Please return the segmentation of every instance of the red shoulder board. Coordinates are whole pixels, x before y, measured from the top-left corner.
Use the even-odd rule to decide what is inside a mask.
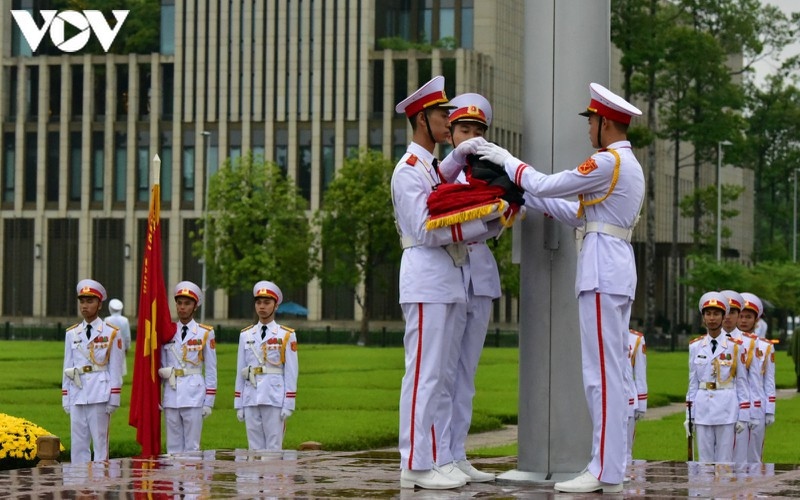
[[[630,329],[629,332],[638,336],[643,337],[644,335],[643,333],[632,329]]]
[[[731,340],[736,343],[740,345],[743,345],[743,341],[740,339],[738,339],[731,337]]]
[[[586,175],[597,169],[598,167],[595,161],[591,157],[578,167],[578,172],[583,175]]]
[[[781,341],[778,339],[764,339],[764,340],[773,344],[777,344]]]
[[[697,337],[689,342],[691,344],[697,341],[702,339],[704,336],[705,335],[698,337]]]
[[[416,156],[417,155],[411,155],[409,156],[406,161],[407,164],[413,166],[417,163],[418,159]]]

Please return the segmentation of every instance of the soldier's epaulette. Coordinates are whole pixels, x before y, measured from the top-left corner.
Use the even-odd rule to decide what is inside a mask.
[[[81,323],[77,323],[67,328],[66,331],[68,332],[74,329],[80,325],[81,325]]]
[[[118,331],[119,329],[120,328],[116,326],[107,322],[105,322],[105,325],[111,327],[113,329]]]
[[[739,345],[743,345],[743,341],[744,340],[731,337],[731,340],[735,343]]]
[[[695,338],[688,343],[691,344],[702,339],[705,335],[701,335],[701,336]]]
[[[781,340],[777,339],[770,339],[762,338],[763,341],[774,344],[779,344]]]
[[[284,330],[288,332],[293,332],[296,331],[292,328],[283,325],[279,326]]]
[[[752,339],[756,339],[758,338],[755,334],[751,333],[743,332],[742,335],[748,338]]]
[[[241,330],[241,333],[243,333],[251,329],[255,325],[251,325],[246,327]]]
[[[213,330],[213,326],[197,323],[199,324],[197,325],[204,329],[208,331],[209,331]]]
[[[409,165],[413,166],[417,163],[418,159],[418,158],[416,155],[412,154],[406,159],[406,163]]]
[[[630,329],[629,332],[638,336],[639,336],[643,337],[644,335],[643,333],[632,329]]]

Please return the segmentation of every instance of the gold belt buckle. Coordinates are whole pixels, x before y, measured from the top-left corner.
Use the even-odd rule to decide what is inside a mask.
[[[176,376],[184,376],[184,370],[182,369],[175,369],[174,371]]]
[[[262,374],[264,373],[264,369],[263,368],[259,366],[260,367],[256,367],[252,369],[253,373],[258,374]]]
[[[709,390],[716,390],[717,386],[716,382],[707,382],[706,385],[706,389]]]
[[[82,371],[85,373],[91,372],[93,371],[93,367],[90,365],[86,365],[82,367]]]

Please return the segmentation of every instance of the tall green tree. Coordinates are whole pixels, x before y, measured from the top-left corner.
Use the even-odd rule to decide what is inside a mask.
[[[250,289],[256,281],[266,279],[274,282],[284,290],[306,286],[313,276],[315,267],[311,252],[313,237],[306,213],[307,203],[292,182],[284,177],[277,165],[249,153],[232,162],[229,158],[210,180],[207,214],[200,220],[200,229],[194,236],[193,248],[195,255],[205,259],[209,284],[233,293]]]
[[[399,261],[401,250],[397,231],[394,222],[390,184],[394,163],[373,150],[362,150],[357,157],[347,158],[326,192],[321,207],[315,215],[315,225],[320,236],[321,252],[332,257],[321,259],[327,264],[319,268],[318,277],[324,285],[336,285],[349,287],[361,311],[360,343],[369,344],[369,325],[372,300],[378,287],[386,290],[394,280],[383,271]]]

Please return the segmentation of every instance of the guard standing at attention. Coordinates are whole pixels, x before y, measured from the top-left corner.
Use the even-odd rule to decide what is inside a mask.
[[[98,316],[106,295],[105,289],[97,280],[83,279],[76,285],[79,308],[83,321],[68,328],[66,332],[62,384],[62,405],[66,413],[70,415],[71,444],[71,463],[84,463],[92,461],[90,442],[94,450],[94,461],[104,461],[108,459],[110,415],[119,408],[122,383],[123,351],[122,339],[117,328],[102,321]]]
[[[254,304],[258,322],[241,331],[238,346],[234,404],[238,420],[245,423],[249,450],[281,450],[287,420],[295,410],[298,373],[297,339],[294,329],[275,323],[275,312],[284,299],[281,290],[275,283],[264,280],[256,283],[253,288]]]
[[[212,326],[197,323],[194,319],[194,314],[203,301],[203,293],[197,285],[189,281],[182,281],[175,286],[174,295],[178,320],[175,334],[171,340],[162,346],[160,375],[163,380],[162,406],[165,412],[167,431],[167,452],[171,454],[184,452],[199,451],[203,419],[211,415],[215,400],[217,385],[217,363],[215,345],[215,335]]]

